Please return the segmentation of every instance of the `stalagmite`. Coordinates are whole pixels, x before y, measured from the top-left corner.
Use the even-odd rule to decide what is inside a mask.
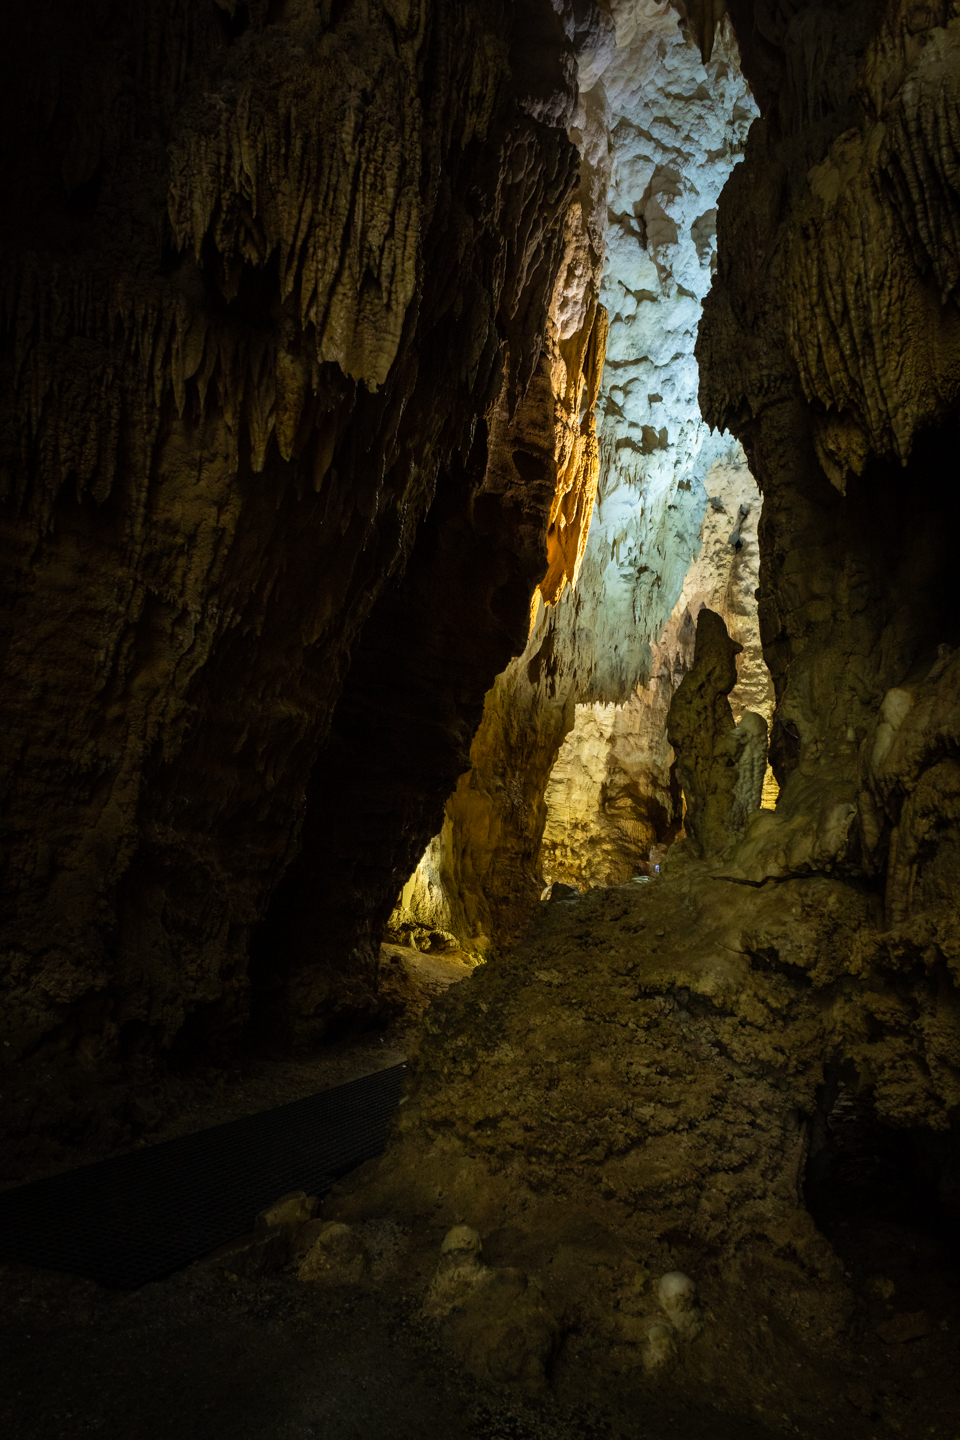
[[[684,825],[700,856],[719,855],[729,850],[741,836],[748,816],[760,808],[767,749],[767,725],[761,716],[746,710],[739,723],[735,722],[728,698],[737,681],[735,658],[741,647],[731,640],[721,617],[705,607],[698,616],[693,666],[681,682],[673,698],[666,722],[666,734],[677,755],[677,772],[686,802]]]

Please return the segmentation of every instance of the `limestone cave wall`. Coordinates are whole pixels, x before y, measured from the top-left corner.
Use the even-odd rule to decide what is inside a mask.
[[[575,705],[628,704],[658,668],[652,657],[693,556],[704,503],[703,477],[724,431],[742,441],[763,497],[760,635],[778,698],[769,742],[779,808],[753,825],[749,878],[827,867],[882,875],[895,847],[901,910],[913,870],[954,824],[926,813],[941,802],[952,816],[952,761],[923,786],[946,787],[908,813],[908,856],[900,851],[899,793],[920,779],[873,775],[876,725],[898,726],[944,646],[956,644],[946,537],[955,523],[949,467],[956,408],[952,131],[954,12],[884,7],[731,6],[736,37],[712,15],[690,12],[706,61],[669,11],[627,4],[616,7],[614,45],[594,61],[598,77],[582,96],[577,121],[599,185],[608,174],[602,298],[610,314],[610,335],[600,401],[600,474],[597,500],[578,582],[537,613],[526,651],[496,682],[471,754],[471,774],[461,779],[414,890],[414,905],[482,953],[522,934],[544,877],[568,846],[567,880],[591,836],[619,853],[611,876],[654,835],[629,796],[632,779],[616,758],[616,742],[579,710],[589,781],[568,766],[577,744]],[[659,719],[652,723],[662,753],[639,788],[666,836],[674,823]],[[715,256],[711,183],[732,172],[722,219],[723,257]],[[697,348],[702,416],[717,433],[706,440],[693,392],[698,380],[692,346],[702,296],[706,313]],[[626,819],[599,816],[614,791],[627,795]],[[554,822],[545,795],[560,745],[573,729],[553,788]],[[573,790],[592,818],[571,835]],[[756,102],[763,112],[735,166]],[[739,79],[739,43],[749,95]],[[932,740],[927,760],[941,764]]]
[[[376,1007],[376,973],[355,935],[437,824],[436,809],[459,768],[490,679],[524,640],[530,589],[542,573],[555,477],[509,433],[517,404],[537,385],[548,308],[564,257],[579,160],[566,132],[576,101],[576,54],[596,48],[606,23],[591,3],[400,0],[166,0],[149,6],[113,0],[81,7],[50,0],[9,16],[0,97],[3,130],[0,457],[3,540],[3,1107],[8,1132],[37,1134],[53,1124],[123,1133],[131,1095],[154,1084],[156,1057],[209,1059],[259,1007],[290,1017]],[[280,911],[267,906],[285,872],[290,875]],[[248,957],[259,924],[253,988]]]
[[[850,6],[836,12],[806,11],[788,26],[761,7],[732,14],[743,44],[743,64],[764,109],[721,206],[718,279],[707,301],[699,346],[704,414],[740,436],[763,494],[760,626],[777,696],[770,754],[782,788],[775,831],[769,818],[757,827],[747,873],[759,875],[825,868],[889,878],[888,916],[905,916],[928,864],[942,877],[925,894],[951,899],[956,723],[952,656],[959,616],[951,588],[951,535],[958,520],[952,472],[960,383],[956,368],[952,225],[956,200],[946,135],[955,112],[957,21],[949,9]],[[818,57],[801,85],[800,70],[811,54]]]

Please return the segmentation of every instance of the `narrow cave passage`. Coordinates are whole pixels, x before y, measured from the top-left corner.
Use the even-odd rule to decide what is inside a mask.
[[[587,247],[561,277],[551,309],[559,344],[550,384],[570,384],[563,337],[593,286],[608,314],[603,372],[583,389],[596,406],[596,465],[571,476],[562,423],[552,438],[557,487],[548,530],[548,553],[572,556],[564,572],[553,559],[534,599],[527,645],[493,683],[471,751],[471,768],[447,799],[444,822],[406,885],[390,934],[452,935],[467,954],[480,958],[515,941],[527,926],[545,883],[610,884],[647,871],[651,854],[680,835],[682,793],[673,771],[665,723],[673,692],[692,663],[696,618],[705,604],[721,613],[743,651],[733,704],[736,721],[748,707],[769,723],[774,698],[759,639],[756,599],[760,497],[740,446],[728,435],[711,435],[700,418],[695,344],[701,303],[716,268],[715,201],[739,157],[755,108],[729,31],[718,36],[706,63],[661,9],[626,10],[618,17],[615,47],[599,53],[581,76],[579,104],[569,132],[582,153],[580,216]]]
[[[641,680],[625,702],[578,701],[573,724],[544,780],[543,792],[525,801],[541,811],[543,830],[534,864],[539,891],[558,881],[584,892],[592,885],[611,885],[656,872],[671,844],[683,835],[683,798],[667,733],[667,716],[675,690],[693,664],[697,617],[704,606],[722,615],[732,637],[744,648],[737,658],[737,682],[729,697],[736,723],[749,708],[769,724],[773,706],[773,684],[762,655],[755,594],[759,577],[758,524],[762,500],[741,456],[734,454],[707,469],[698,547],[663,632],[651,638],[648,680]],[[470,893],[450,899],[444,892],[444,835],[436,836],[402,891],[386,932],[390,938],[450,952],[465,940],[449,929],[456,915],[478,911],[483,897]],[[523,779],[510,773],[510,754],[501,757],[500,789],[526,800]],[[760,804],[770,810],[776,805],[777,783],[768,765]],[[466,848],[474,842],[465,828],[457,839]]]
[[[298,1104],[328,1114],[344,1081],[390,1096],[375,1141],[306,1169],[311,1127],[283,1130],[215,1250],[128,1293],[2,1252],[0,1427],[27,1440],[220,1440],[534,1440],[957,1437],[960,1310],[960,610],[957,603],[960,223],[952,137],[960,133],[960,18],[938,0],[190,0],[41,1],[8,19],[0,60],[0,524],[5,560],[0,577],[0,1212],[29,1211],[44,1177],[147,1172],[190,1136],[211,1156],[231,1124],[279,1132]],[[195,1194],[184,1167],[139,1207],[118,1182],[90,1206],[134,1248],[241,1182],[216,1158]]]

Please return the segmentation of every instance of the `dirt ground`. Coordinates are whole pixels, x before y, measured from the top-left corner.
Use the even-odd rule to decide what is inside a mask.
[[[960,1440],[960,1368],[957,1363],[960,1304],[954,1237],[932,1232],[922,1216],[903,1214],[875,1182],[868,1193],[853,1187],[818,1216],[863,1296],[856,1343],[839,1349],[833,1365],[801,1355],[779,1386],[743,1396],[742,1406],[685,1392],[682,1372],[660,1387],[626,1379],[619,1393],[599,1391],[590,1369],[590,1336],[565,1336],[546,1391],[531,1396],[482,1388],[452,1365],[433,1326],[419,1314],[440,1236],[407,1236],[389,1220],[366,1239],[378,1261],[364,1283],[325,1288],[299,1282],[291,1270],[247,1276],[204,1262],[133,1293],[112,1292],[84,1279],[12,1266],[0,1267],[0,1434],[25,1440],[320,1440],[674,1440],[765,1440],[790,1434],[812,1440]],[[259,1056],[146,1138],[149,1143],[276,1105],[399,1060],[428,999],[469,970],[458,963],[399,951],[390,962],[415,982],[414,1004],[387,1033],[329,1047],[317,1056]],[[877,1331],[892,1310],[877,1276],[895,1286],[899,1307],[927,1308],[935,1319],[916,1338],[890,1343]],[[744,1335],[743,1344],[762,1347],[764,1335]]]
[[[774,1396],[744,1397],[743,1413],[720,1412],[685,1396],[681,1378],[659,1392],[596,1395],[581,1364],[560,1364],[555,1389],[534,1397],[485,1391],[452,1369],[429,1326],[419,1318],[419,1296],[357,1286],[323,1290],[284,1274],[249,1279],[200,1265],[133,1293],[114,1293],[74,1277],[7,1267],[0,1270],[0,1433],[22,1440],[67,1440],[92,1435],[107,1440],[485,1440],[592,1440],[592,1436],[643,1440],[764,1440],[789,1434],[815,1440],[901,1436],[954,1440],[957,1429],[955,1338],[937,1334],[891,1349],[875,1339],[851,1372],[814,1373],[802,1362]]]

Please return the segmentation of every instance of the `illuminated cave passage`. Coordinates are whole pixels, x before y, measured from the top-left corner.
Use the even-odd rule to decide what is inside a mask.
[[[5,1187],[265,1113],[407,1059],[405,1091],[380,1158],[280,1195],[211,1256],[122,1298],[77,1275],[0,1264],[6,1430],[30,1440],[58,1437],[506,1437],[956,1437],[960,1279],[960,612],[957,597],[960,220],[953,137],[960,132],[960,20],[949,3],[890,0],[430,0],[45,0],[9,18],[3,51],[0,339],[4,843],[0,1082]],[[109,1223],[148,1226],[107,1192]]]
[[[769,724],[774,692],[760,644],[757,611],[759,493],[742,457],[735,452],[711,463],[704,478],[704,512],[694,558],[662,633],[651,638],[647,674],[623,702],[578,700],[573,724],[559,748],[552,769],[539,772],[544,789],[532,799],[544,829],[534,854],[537,889],[530,894],[529,914],[542,888],[558,881],[582,890],[594,884],[616,884],[650,873],[683,830],[683,799],[667,731],[667,717],[676,687],[693,664],[697,616],[705,606],[722,616],[730,634],[743,647],[737,659],[737,682],[729,697],[735,722],[749,709]],[[458,917],[483,903],[482,893],[468,894],[459,903],[446,892],[445,851],[458,843],[467,850],[476,843],[467,820],[453,839],[449,822],[446,833],[434,838],[402,891],[387,936],[449,951],[455,943],[482,958],[487,946],[455,931]],[[499,793],[525,795],[523,778],[510,773],[510,754],[500,756]],[[762,806],[774,807],[778,784],[768,769],[762,794]],[[518,674],[516,667],[498,682],[505,689]],[[447,812],[456,820],[459,796],[455,794]],[[460,783],[460,794],[471,782],[470,776]],[[590,651],[579,659],[592,662]],[[602,608],[605,595],[594,602]]]
[[[661,6],[624,6],[617,13],[616,45],[600,51],[581,75],[580,102],[570,130],[586,161],[584,216],[594,268],[567,269],[565,281],[596,286],[608,318],[604,369],[597,388],[598,475],[580,503],[579,549],[558,586],[553,565],[535,603],[527,647],[496,680],[471,751],[472,766],[447,802],[444,826],[407,884],[391,935],[420,924],[423,940],[436,931],[454,935],[468,953],[482,956],[517,939],[526,927],[545,881],[560,879],[579,887],[628,879],[647,863],[650,847],[677,838],[682,807],[666,740],[666,717],[673,691],[692,661],[695,620],[704,603],[722,613],[744,649],[735,713],[748,705],[768,719],[773,695],[760,650],[756,614],[758,493],[740,447],[727,435],[710,434],[700,417],[695,346],[701,303],[716,267],[715,222],[718,194],[741,154],[755,105],[742,78],[731,33],[721,33],[707,65]],[[560,324],[572,308],[568,290],[560,287],[552,309]],[[566,498],[547,540],[562,528]],[[570,482],[558,465],[558,491]]]

